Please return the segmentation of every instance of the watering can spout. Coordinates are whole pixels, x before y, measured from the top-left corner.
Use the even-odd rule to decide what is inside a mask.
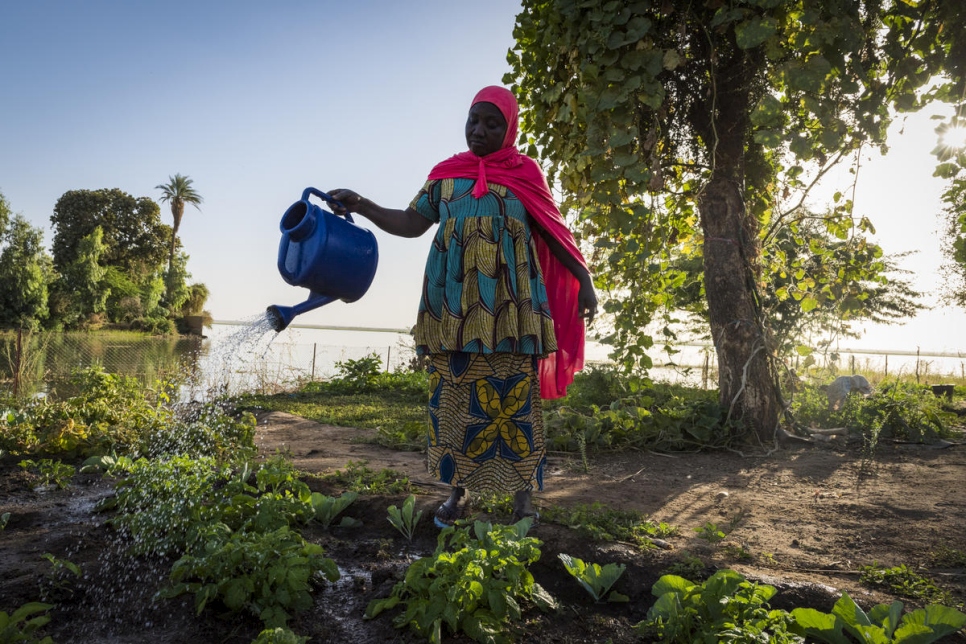
[[[266,310],[268,320],[275,332],[278,333],[285,329],[292,321],[294,317],[308,311],[315,309],[332,302],[335,298],[330,296],[313,294],[306,301],[291,307],[290,306],[270,305]]]

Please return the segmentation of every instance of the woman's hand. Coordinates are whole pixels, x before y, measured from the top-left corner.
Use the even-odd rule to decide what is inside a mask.
[[[580,317],[585,319],[588,324],[592,323],[597,311],[598,301],[592,281],[588,273],[585,278],[580,279],[580,286],[578,294],[578,313]]]
[[[335,200],[339,202],[341,205],[334,203],[329,204],[333,209],[334,214],[344,216],[354,211],[362,204],[363,198],[357,193],[351,190],[339,188],[326,193]]]

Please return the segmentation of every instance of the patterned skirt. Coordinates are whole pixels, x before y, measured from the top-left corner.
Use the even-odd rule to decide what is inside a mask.
[[[428,463],[430,473],[441,482],[475,491],[508,493],[523,490],[542,490],[546,456],[536,355],[505,353],[488,354],[452,352],[430,355],[430,412],[431,428],[428,440]]]

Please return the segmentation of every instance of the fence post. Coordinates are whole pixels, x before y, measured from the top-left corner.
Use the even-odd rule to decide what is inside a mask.
[[[313,356],[312,361],[311,380],[314,381],[315,377],[316,363],[316,359],[317,343],[313,343]]]
[[[885,354],[885,372],[884,377],[888,377],[888,354]]]
[[[23,331],[22,327],[18,329],[17,338],[14,361],[13,386],[13,393],[15,398],[19,397],[20,382],[22,367],[22,341]]]
[[[390,369],[391,348],[391,344],[387,349],[387,351],[386,370],[385,368],[386,373],[389,373]]]

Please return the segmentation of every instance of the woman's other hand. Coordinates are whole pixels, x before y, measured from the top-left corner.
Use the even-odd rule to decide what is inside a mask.
[[[580,279],[580,286],[578,294],[578,312],[580,317],[585,319],[588,324],[592,323],[597,311],[598,301],[592,281],[588,273],[585,278]]]

